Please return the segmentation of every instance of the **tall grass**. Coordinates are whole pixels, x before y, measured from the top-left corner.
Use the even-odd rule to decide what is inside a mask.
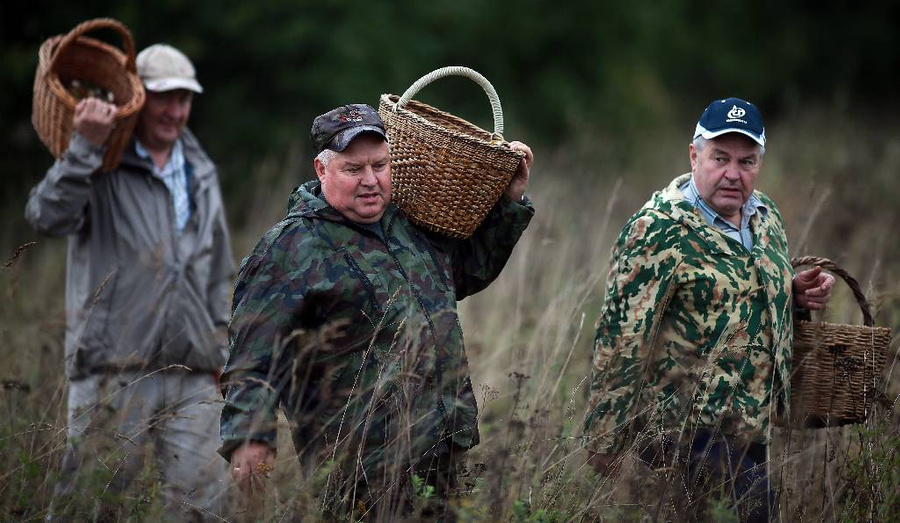
[[[662,486],[641,482],[640,466],[627,461],[619,478],[598,478],[585,464],[579,438],[586,405],[594,325],[602,300],[610,248],[626,219],[655,191],[689,168],[686,136],[663,129],[651,132],[643,142],[629,145],[627,162],[614,146],[592,136],[558,151],[538,150],[530,192],[538,212],[501,276],[488,290],[459,303],[473,380],[480,407],[481,444],[470,452],[456,507],[462,517],[478,520],[522,520],[545,521],[652,518],[664,509]],[[812,112],[769,128],[770,145],[758,187],[774,199],[785,218],[793,255],[814,254],[832,258],[858,278],[873,303],[878,324],[900,330],[900,245],[895,228],[900,218],[900,134],[840,114]],[[0,473],[0,512],[8,520],[40,519],[48,504],[65,439],[65,380],[62,376],[64,241],[36,238],[38,244],[28,248],[0,274],[0,333],[5,345],[0,396],[0,452],[7,466]],[[773,479],[781,491],[780,513],[785,520],[883,520],[900,517],[900,461],[898,457],[900,381],[895,342],[887,363],[884,399],[867,425],[820,430],[778,431],[772,454]],[[300,468],[282,419],[277,465],[263,497],[251,503],[232,491],[232,505],[222,517],[231,520],[277,520],[296,511],[314,510],[326,470]],[[267,227],[281,217],[289,188],[310,176],[309,159],[294,149],[283,158],[266,159],[252,175],[260,182],[249,221],[233,234],[237,257],[244,256]],[[834,323],[860,323],[860,315],[849,293],[840,284],[825,316]],[[135,520],[154,512],[150,508],[133,513]],[[161,499],[151,496],[145,503],[158,509]],[[721,518],[728,515],[726,507],[712,507]]]

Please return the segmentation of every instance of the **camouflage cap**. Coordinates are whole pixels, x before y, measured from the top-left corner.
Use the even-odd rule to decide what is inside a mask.
[[[329,149],[339,152],[344,150],[356,136],[367,132],[377,134],[387,141],[383,121],[373,108],[365,104],[349,104],[334,109],[315,118],[311,130],[311,138],[314,148],[317,153],[325,149]]]

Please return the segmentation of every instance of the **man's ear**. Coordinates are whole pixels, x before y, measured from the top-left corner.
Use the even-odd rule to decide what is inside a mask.
[[[696,168],[698,153],[699,153],[693,143],[689,143],[689,154],[692,173]]]
[[[325,167],[321,160],[315,157],[314,162],[314,168],[318,177],[320,181],[324,181],[325,173]]]

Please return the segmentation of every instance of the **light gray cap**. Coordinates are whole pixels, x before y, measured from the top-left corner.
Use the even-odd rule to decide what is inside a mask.
[[[186,55],[177,49],[167,44],[160,43],[149,46],[140,52],[136,58],[137,71],[146,89],[155,92],[163,92],[178,89],[185,89],[198,93],[202,93],[203,89],[196,79],[195,68]]]

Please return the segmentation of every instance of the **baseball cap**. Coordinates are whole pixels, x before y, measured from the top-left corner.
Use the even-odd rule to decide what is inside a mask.
[[[203,89],[196,79],[195,69],[189,58],[176,48],[166,44],[154,44],[141,51],[136,58],[137,71],[147,91],[162,92],[178,89],[186,89],[198,93],[202,93]]]
[[[761,146],[765,148],[765,131],[761,114],[756,106],[742,99],[733,97],[714,101],[704,110],[696,126],[694,134],[695,140],[699,135],[708,140],[725,134],[734,132],[743,134],[751,138]]]
[[[311,130],[311,140],[317,153],[325,149],[330,149],[337,152],[343,151],[355,137],[363,133],[374,133],[387,140],[383,121],[373,108],[365,104],[349,104],[334,109],[315,118]]]

